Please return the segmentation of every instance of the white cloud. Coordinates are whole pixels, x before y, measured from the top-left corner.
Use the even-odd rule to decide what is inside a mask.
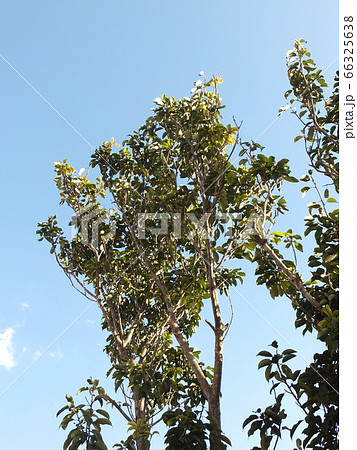
[[[27,302],[23,302],[20,304],[20,308],[23,310],[27,309],[29,308],[29,304]]]
[[[0,334],[0,365],[8,370],[9,370],[16,365],[14,354],[15,353],[14,346],[12,340],[15,330],[12,328],[7,328],[4,332]]]

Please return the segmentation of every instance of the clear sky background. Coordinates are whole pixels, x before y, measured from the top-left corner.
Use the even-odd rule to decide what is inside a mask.
[[[300,126],[291,114],[285,113],[274,123],[280,107],[286,103],[283,94],[289,88],[285,63],[285,52],[293,47],[294,39],[304,38],[318,66],[324,70],[334,62],[325,75],[330,86],[337,68],[338,44],[338,2],[329,0],[291,2],[283,1],[188,1],[146,0],[128,2],[123,0],[1,1],[0,19],[0,89],[1,200],[0,385],[0,414],[1,448],[12,450],[61,450],[66,433],[57,430],[59,422],[54,413],[65,404],[64,394],[73,394],[85,383],[88,376],[100,379],[106,387],[105,374],[110,366],[102,350],[106,338],[100,327],[100,314],[94,305],[77,320],[88,306],[87,300],[74,290],[49,253],[48,245],[37,241],[35,224],[56,213],[64,226],[70,221],[68,211],[58,205],[59,198],[53,180],[53,162],[67,158],[76,169],[87,166],[92,150],[113,136],[119,142],[140,126],[150,113],[154,98],[164,93],[176,97],[187,96],[202,69],[207,76],[222,74],[224,81],[220,92],[225,104],[224,117],[225,122],[244,121],[240,136],[245,140],[256,139],[278,158],[289,157],[296,178],[307,171],[303,147],[293,143]],[[293,347],[300,352],[295,365],[302,367],[311,361],[311,355],[319,348],[312,337],[302,338],[293,326],[294,316],[287,299],[272,300],[264,287],[256,287],[252,268],[246,267],[246,282],[230,293],[235,313],[233,326],[226,340],[223,397],[223,429],[235,448],[249,449],[257,442],[247,438],[240,424],[255,408],[267,406],[270,401],[263,371],[257,372],[257,354],[276,338],[283,348]],[[302,233],[307,203],[315,199],[312,192],[301,200],[298,185],[289,185],[286,192],[291,208],[282,225]],[[114,428],[104,432],[109,447],[126,436],[126,426],[113,415]],[[211,337],[209,327],[203,326],[194,342],[210,362],[207,343]],[[153,445],[153,450],[163,450],[159,437]],[[25,79],[47,100],[48,104],[27,84]],[[225,301],[224,311],[229,321],[229,307]],[[301,270],[304,271],[304,254],[301,258]],[[49,105],[57,109],[67,124]]]

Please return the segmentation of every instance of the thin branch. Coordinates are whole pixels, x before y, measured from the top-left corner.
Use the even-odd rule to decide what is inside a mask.
[[[300,68],[300,72],[305,82],[307,92],[308,92],[309,97],[308,108],[312,119],[316,130],[322,134],[331,142],[338,148],[339,146],[339,142],[332,137],[327,131],[322,128],[318,122],[315,110],[315,105],[314,101],[310,87],[311,87],[311,85],[307,80],[303,69],[302,58],[300,54],[299,56]]]
[[[328,212],[327,212],[325,203],[322,198],[320,191],[315,180],[312,175],[310,175],[312,183],[313,183],[315,190],[316,190],[323,208],[326,216],[328,216]]]
[[[289,280],[302,295],[317,311],[322,312],[322,309],[320,305],[311,295],[306,289],[296,273],[292,273],[289,269],[283,262],[281,259],[275,252],[268,244],[266,239],[261,239],[258,231],[256,227],[255,223],[253,223],[253,228],[259,241],[259,245],[268,253]]]

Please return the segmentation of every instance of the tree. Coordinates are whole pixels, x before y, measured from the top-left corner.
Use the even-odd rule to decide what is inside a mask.
[[[155,424],[161,418],[169,428],[165,440],[167,450],[197,448],[214,450],[226,448],[230,441],[222,433],[220,404],[223,362],[223,343],[231,323],[221,317],[220,296],[228,295],[229,288],[243,281],[244,273],[229,262],[244,259],[257,263],[257,283],[266,284],[273,296],[288,295],[301,323],[309,331],[317,327],[328,328],[324,340],[330,343],[332,321],[327,314],[323,282],[304,284],[293,262],[285,261],[275,246],[282,240],[300,250],[299,237],[290,232],[269,234],[277,216],[287,209],[281,190],[284,182],[296,182],[285,159],[278,161],[272,156],[265,156],[259,143],[240,141],[239,126],[221,124],[222,105],[218,90],[221,78],[213,77],[207,81],[202,72],[189,96],[178,100],[165,96],[155,99],[156,107],[143,126],[119,146],[114,140],[104,142],[92,156],[90,170],[99,170],[100,176],[92,183],[88,173],[78,172],[65,161],[56,163],[56,182],[61,198],[74,212],[73,221],[78,230],[76,237],[69,241],[54,216],[39,224],[40,239],[50,241],[51,251],[74,287],[90,300],[97,303],[103,315],[102,327],[108,332],[106,351],[113,365],[109,373],[123,397],[123,402],[110,398],[94,379],[80,391],[89,390],[91,397],[90,404],[75,406],[72,396],[60,412],[69,411],[60,424],[64,429],[72,421],[75,426],[67,438],[65,448],[75,449],[84,444],[89,448],[106,448],[100,434],[100,424],[110,424],[109,416],[93,406],[95,402],[110,404],[124,416],[133,432],[116,447],[141,450],[148,449]],[[199,358],[199,353],[190,346],[190,340],[200,322],[203,304],[210,305],[212,319],[206,323],[213,335],[213,367],[207,367]],[[305,107],[311,120],[304,125],[307,142],[318,142],[310,127],[329,141],[324,132],[333,137],[334,130],[326,131],[325,123],[316,117],[314,95],[322,94],[315,85],[322,79],[318,74]],[[289,77],[296,85],[294,93],[303,102],[306,96],[298,91],[304,83],[311,83],[312,78],[297,69],[289,71]],[[313,167],[322,170],[326,155],[322,155],[317,145],[310,152]],[[236,167],[231,161],[232,155],[239,150],[241,159]],[[316,230],[320,213],[312,217],[311,230]],[[325,248],[321,247],[319,266],[325,264]],[[329,170],[336,169],[333,156],[327,161]],[[331,156],[332,143],[322,151]],[[262,436],[267,433],[260,426]]]
[[[339,210],[327,206],[336,204],[336,199],[329,194],[331,190],[338,193],[338,78],[336,73],[334,88],[330,97],[325,100],[324,90],[327,86],[321,71],[317,69],[311,55],[303,45],[305,40],[295,41],[294,49],[287,53],[288,74],[292,89],[286,92],[285,97],[294,96],[290,101],[292,112],[302,124],[301,134],[295,138],[295,142],[303,139],[309,162],[308,173],[300,178],[305,185],[301,190],[303,196],[312,188],[318,200],[308,204],[309,215],[305,219],[305,236],[313,235],[314,249],[307,262],[312,277],[305,282],[297,271],[297,261],[285,261],[276,245],[284,243],[286,248],[301,250],[300,236],[292,234],[292,230],[282,233],[277,231],[273,232],[269,243],[262,241],[261,232],[257,232],[259,245],[256,250],[257,282],[267,286],[273,298],[281,294],[289,297],[296,312],[295,327],[303,327],[303,333],[316,331],[318,339],[325,344],[327,350],[315,354],[313,362],[303,370],[292,371],[286,363],[296,356],[296,351],[289,349],[280,352],[276,340],[271,345],[275,352],[263,351],[257,354],[263,358],[257,367],[265,369],[265,378],[272,383],[271,391],[275,397],[275,403],[264,410],[259,409],[244,422],[244,426],[250,425],[249,436],[259,430],[261,449],[276,448],[283,429],[290,430],[291,438],[301,423],[306,422],[302,432],[304,439],[296,439],[297,448],[338,449],[338,214]],[[288,416],[281,405],[286,394],[292,396],[302,413],[302,419],[289,427],[281,425]],[[293,107],[295,101],[300,105],[298,109]],[[324,108],[324,113],[318,108]]]
[[[56,163],[57,183],[62,198],[82,220],[78,220],[79,230],[77,239],[69,241],[58,226],[54,216],[40,226],[40,235],[49,241],[58,262],[72,282],[86,297],[97,302],[103,313],[103,326],[110,332],[107,350],[114,364],[112,372],[120,387],[124,377],[132,389],[135,413],[132,422],[146,426],[162,402],[162,396],[154,390],[159,377],[164,378],[164,356],[172,346],[171,337],[175,337],[179,345],[177,361],[183,358],[177,369],[187,379],[183,385],[179,376],[165,402],[172,407],[193,388],[198,392],[183,402],[197,404],[208,403],[210,440],[212,449],[225,447],[220,422],[220,400],[224,335],[228,326],[223,324],[217,292],[222,292],[242,275],[238,269],[227,270],[222,264],[232,253],[233,236],[221,247],[218,242],[228,215],[222,214],[230,204],[237,210],[249,210],[250,206],[243,203],[237,206],[236,185],[240,178],[250,180],[251,189],[255,190],[253,174],[246,176],[245,170],[236,171],[230,163],[226,148],[236,144],[237,127],[224,126],[219,122],[221,105],[217,85],[222,80],[215,78],[204,83],[197,82],[193,97],[176,101],[172,98],[158,99],[155,114],[114,153],[115,142],[105,142],[92,157],[91,167],[99,167],[102,176],[94,183],[89,182],[86,175],[78,174],[66,162]],[[214,366],[212,370],[199,362],[197,353],[189,346],[189,340],[199,322],[204,299],[211,301],[213,322],[210,326],[214,334]],[[169,220],[174,232],[164,233],[159,229],[146,232],[158,220]],[[110,194],[116,209],[103,212],[97,198]],[[99,214],[110,216],[110,222],[115,224],[115,234],[110,234],[110,225],[100,220]],[[136,441],[138,448],[145,448],[143,432]],[[147,388],[142,393],[138,386]]]

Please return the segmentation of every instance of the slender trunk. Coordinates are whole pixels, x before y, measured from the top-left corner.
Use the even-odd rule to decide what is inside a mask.
[[[137,450],[149,450],[149,443],[145,437],[141,436],[139,436],[136,440],[136,444]]]
[[[220,438],[221,432],[221,408],[220,403],[221,389],[223,365],[223,336],[225,328],[222,322],[220,315],[215,317],[215,325],[214,329],[215,339],[214,372],[213,382],[211,389],[211,395],[209,399],[209,411],[211,418],[211,425],[212,427],[210,435],[210,450],[222,450],[222,443]],[[215,289],[214,293],[214,297],[218,297]],[[217,302],[218,298],[216,298]]]
[[[211,300],[212,311],[214,319],[214,325],[210,325],[214,332],[215,341],[214,352],[214,372],[213,381],[211,389],[211,395],[209,399],[209,412],[211,416],[211,425],[212,427],[210,435],[210,450],[222,450],[222,443],[220,438],[221,432],[221,416],[220,401],[223,365],[223,336],[227,326],[223,324],[218,296],[213,263],[211,252],[209,237],[209,231],[210,233],[208,222],[206,222],[206,237],[205,241],[206,247],[206,255],[205,262]]]
[[[209,402],[209,408],[210,412],[217,422],[217,424],[220,428],[221,424],[220,399],[222,378],[223,364],[223,328],[215,329],[215,352],[214,375],[212,387],[211,392],[211,396]]]
[[[221,425],[216,420],[218,416],[220,421],[220,403],[219,398],[215,405],[210,401],[209,408],[209,413],[211,417],[210,422],[211,428],[209,438],[210,446],[210,450],[221,450],[227,447],[222,444],[221,435]]]
[[[146,416],[145,412],[146,408],[146,403],[145,398],[139,396],[139,390],[136,386],[133,389],[135,409],[136,423],[140,422],[141,427],[146,424]],[[137,450],[149,450],[150,444],[146,436],[139,433],[136,439],[136,444]]]

